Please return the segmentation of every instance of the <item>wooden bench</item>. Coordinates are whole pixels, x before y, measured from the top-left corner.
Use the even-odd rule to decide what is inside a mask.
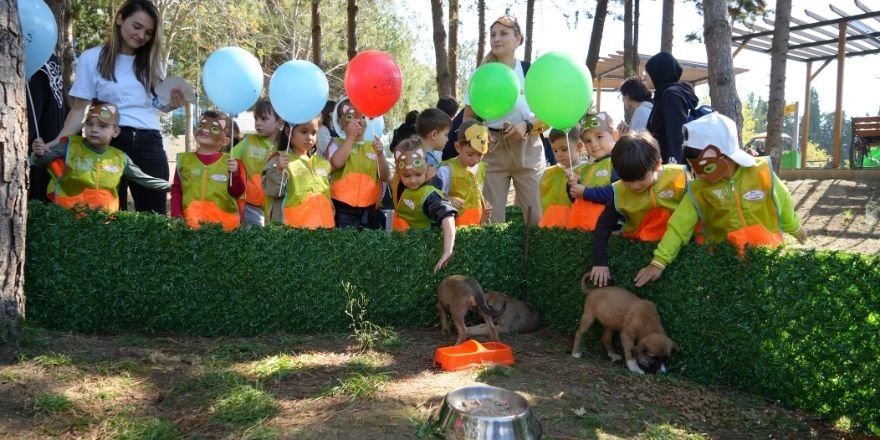
[[[854,169],[859,169],[863,167],[865,157],[870,155],[872,146],[880,146],[880,116],[869,116],[867,117],[854,117],[851,119],[852,123],[852,139],[850,151],[850,167]]]

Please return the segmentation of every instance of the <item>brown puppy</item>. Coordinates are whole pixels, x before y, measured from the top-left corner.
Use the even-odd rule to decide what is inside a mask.
[[[535,331],[540,327],[540,314],[534,307],[524,301],[513,299],[500,292],[494,291],[490,291],[486,296],[486,302],[495,310],[504,310],[503,314],[493,319],[498,332],[503,333],[527,333]],[[488,324],[479,324],[479,325],[468,327],[467,329],[469,336],[484,336],[489,334]]]
[[[673,353],[680,350],[677,344],[667,337],[661,323],[655,306],[652,302],[641,299],[627,290],[618,287],[588,288],[589,273],[582,278],[582,288],[586,294],[586,299],[580,325],[576,333],[572,350],[572,356],[581,357],[581,340],[583,335],[597,318],[603,327],[602,343],[612,361],[621,360],[620,356],[613,352],[612,343],[613,332],[619,332],[627,368],[633,372],[644,374],[641,367],[666,373],[666,362]]]
[[[472,278],[461,275],[451,275],[443,280],[438,286],[438,299],[437,306],[440,317],[442,335],[446,335],[450,332],[447,320],[447,308],[458,333],[456,345],[465,341],[469,335],[464,322],[465,316],[469,310],[476,310],[487,324],[490,336],[493,340],[498,341],[497,331],[492,318],[498,316],[504,312],[504,307],[497,311],[488,306],[485,299],[483,290],[477,281]]]

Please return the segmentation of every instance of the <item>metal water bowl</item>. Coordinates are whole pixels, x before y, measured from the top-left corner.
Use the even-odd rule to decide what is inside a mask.
[[[519,394],[502,388],[480,384],[457,388],[446,395],[438,413],[438,425],[448,439],[463,440],[539,440],[542,436],[541,426],[531,410],[528,401]]]

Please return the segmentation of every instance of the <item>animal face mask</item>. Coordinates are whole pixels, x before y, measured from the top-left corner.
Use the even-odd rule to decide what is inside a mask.
[[[226,138],[226,130],[229,125],[229,121],[227,117],[223,116],[215,117],[203,115],[200,120],[197,130],[198,134],[207,133],[214,142],[223,142]]]
[[[709,145],[704,149],[696,159],[688,160],[691,166],[698,177],[711,183],[715,183],[725,176],[729,172],[730,164],[728,160],[725,160],[719,149],[713,145]]]
[[[107,103],[96,105],[92,105],[89,109],[85,120],[95,117],[100,121],[110,125],[117,125],[118,111],[115,105]]]
[[[425,159],[425,154],[423,148],[419,148],[413,151],[409,151],[405,152],[395,151],[395,159],[401,183],[408,188],[414,189],[419,187],[425,180],[427,168],[427,163]]]
[[[482,154],[486,154],[488,150],[489,131],[487,127],[479,124],[473,124],[465,132],[465,140],[473,149]]]

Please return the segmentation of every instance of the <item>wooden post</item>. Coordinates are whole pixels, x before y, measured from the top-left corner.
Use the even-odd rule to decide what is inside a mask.
[[[807,153],[809,137],[811,110],[811,93],[812,71],[812,62],[808,62],[805,81],[805,91],[803,119],[800,142],[801,148],[801,168],[804,169],[807,165]]]
[[[598,77],[596,81],[595,94],[596,92],[596,112],[597,112],[601,111],[601,107],[602,85],[602,77]]]
[[[841,162],[842,113],[843,86],[844,70],[844,64],[846,52],[845,42],[846,38],[847,23],[842,21],[839,25],[838,54],[837,59],[838,64],[837,77],[837,91],[833,130],[833,155],[832,168],[836,169],[840,168]]]

